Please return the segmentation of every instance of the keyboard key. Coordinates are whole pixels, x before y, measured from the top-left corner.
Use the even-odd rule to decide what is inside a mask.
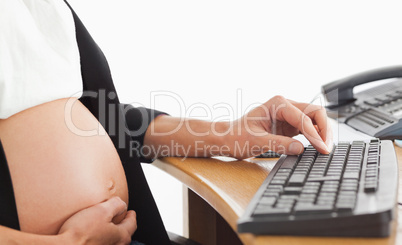
[[[306,203],[313,204],[315,202],[316,198],[316,194],[304,194],[300,195],[300,196],[298,200],[298,204],[302,203]]]
[[[279,200],[278,198],[277,204],[276,202],[275,208],[292,208],[294,204],[297,201],[294,199],[282,198],[282,196]]]
[[[298,158],[297,156],[287,156],[281,166],[282,169],[293,169],[297,162]]]
[[[277,174],[290,174],[292,170],[291,169],[281,168],[279,170],[278,168]]]
[[[343,176],[344,179],[357,179],[355,180],[359,179],[360,175],[360,172],[356,171],[348,171],[347,173],[345,169],[345,172]]]
[[[284,188],[284,193],[287,194],[298,194],[302,191],[302,187],[297,187],[289,186]]]
[[[319,187],[305,187],[307,186],[303,187],[302,193],[305,194],[317,194],[319,191]]]
[[[333,205],[325,204],[326,205],[307,204],[301,204],[299,203],[295,206],[294,210],[296,215],[300,214],[304,215],[308,214],[321,213],[331,212],[333,209]]]
[[[352,212],[354,208],[355,204],[352,202],[338,202],[336,205],[336,209],[341,212]]]
[[[294,174],[290,177],[289,181],[289,185],[292,186],[302,186],[305,181],[305,180],[307,176],[306,174]]]
[[[298,199],[299,195],[287,194],[282,194],[280,198],[283,199],[289,199],[294,200]]]
[[[322,182],[320,181],[336,180],[340,180],[340,176],[332,175],[328,175],[330,176],[316,177],[312,177],[308,179],[308,182],[312,182],[316,181],[315,182],[319,181]]]
[[[367,184],[369,185],[365,185],[364,191],[368,193],[372,192],[376,192],[378,187],[376,184]]]
[[[366,172],[365,176],[368,177],[377,177],[378,175],[378,170],[376,169],[367,169]]]
[[[276,201],[278,199],[275,197],[264,197],[264,196],[260,199],[259,203],[266,205],[272,206]]]
[[[276,208],[260,206],[256,206],[258,207],[254,210],[253,215],[258,216],[264,216],[268,215],[273,216],[282,216],[287,215],[290,213],[292,209],[288,207],[284,208]]]
[[[357,191],[357,188],[359,187],[355,186],[342,185],[340,188],[340,190],[345,191]]]
[[[281,175],[279,174],[278,176],[278,174],[274,176],[273,180],[287,180],[288,179],[288,175]]]
[[[377,191],[378,185],[378,178],[376,177],[367,177],[365,178],[364,191],[368,193],[370,192],[374,192]]]
[[[275,198],[279,197],[280,194],[277,192],[264,192],[263,196],[266,197],[275,197]]]
[[[353,199],[356,195],[356,193],[357,192],[353,191],[340,190],[338,194],[338,200],[344,198],[348,199],[349,198],[353,197]]]
[[[280,179],[273,179],[271,182],[272,184],[283,185],[286,183],[286,180]]]

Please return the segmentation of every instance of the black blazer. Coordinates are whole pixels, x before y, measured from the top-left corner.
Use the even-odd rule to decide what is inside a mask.
[[[76,28],[76,36],[80,54],[84,93],[80,100],[100,122],[108,133],[116,148],[124,168],[127,180],[129,192],[129,202],[128,209],[136,211],[138,228],[132,239],[150,245],[163,245],[171,244],[163,224],[158,210],[144,175],[140,162],[153,162],[142,157],[137,150],[142,146],[146,129],[151,121],[157,116],[165,113],[144,108],[135,108],[130,105],[121,104],[117,96],[106,58],[69,4],[65,1],[72,11]],[[11,179],[5,155],[0,142],[0,225],[16,229],[20,229]]]

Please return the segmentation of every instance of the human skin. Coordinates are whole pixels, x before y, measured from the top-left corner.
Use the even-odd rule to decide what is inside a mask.
[[[119,157],[113,143],[96,118],[77,99],[72,107],[66,112],[67,99],[59,99],[30,108],[0,121],[0,136],[6,157],[12,181],[21,232],[49,235],[56,235],[66,220],[79,211],[116,196],[120,197],[124,202],[128,203],[128,192],[125,174]],[[126,216],[125,212],[113,220],[118,223]],[[94,129],[94,135],[84,136],[82,132],[89,132]],[[75,127],[68,126],[68,122],[73,123]]]
[[[71,234],[82,239],[79,244],[89,244],[102,236],[111,234],[101,232],[90,239],[83,233],[79,221],[87,215],[79,213],[116,196],[128,203],[127,185],[119,157],[110,139],[96,119],[79,101],[72,107],[70,119],[80,132],[95,130],[97,134],[90,136],[83,136],[66,125],[65,105],[68,99],[61,99],[28,109],[7,119],[0,120],[0,135],[8,162],[13,184],[20,224],[22,232],[12,231],[8,228],[0,227],[0,232],[7,239],[7,234],[17,237],[22,234],[27,239],[44,238],[33,234],[46,235],[47,239],[71,238]],[[291,137],[301,133],[323,154],[329,153],[332,146],[332,132],[327,121],[326,112],[322,107],[288,100],[281,96],[276,96],[249,112],[240,119],[228,122],[211,122],[199,120],[166,116],[160,116],[151,122],[146,132],[144,146],[149,150],[145,152],[149,158],[165,156],[204,157],[223,155],[242,159],[256,155],[267,150],[272,150],[286,154],[300,154],[304,149],[302,144]],[[108,216],[110,228],[120,224],[131,224],[135,218],[132,211],[123,210]],[[122,240],[112,244],[127,244],[122,235],[127,231],[116,235],[113,239]],[[105,227],[104,226],[91,226],[94,235]],[[163,152],[155,150],[163,146],[168,150]],[[183,147],[173,148],[171,142],[174,142]]]
[[[330,153],[332,146],[332,132],[324,107],[288,100],[282,96],[276,96],[257,107],[237,120],[226,122],[209,122],[200,120],[162,116],[155,119],[150,125],[147,131],[144,143],[149,157],[154,158],[162,156],[206,157],[217,155],[224,155],[241,159],[252,157],[268,150],[272,150],[280,153],[293,155],[301,153],[304,148],[302,143],[292,137],[302,133],[318,151],[324,154]],[[165,146],[167,150],[158,152],[159,146]]]
[[[36,245],[55,245],[53,244],[68,245],[72,244],[79,245],[122,245],[131,243],[131,237],[137,228],[136,219],[136,215],[134,211],[128,211],[126,217],[118,224],[111,222],[115,216],[127,211],[127,206],[118,196],[113,198],[80,211],[67,220],[57,235],[41,235],[24,232],[0,226],[0,244],[4,244],[23,245],[27,244]]]

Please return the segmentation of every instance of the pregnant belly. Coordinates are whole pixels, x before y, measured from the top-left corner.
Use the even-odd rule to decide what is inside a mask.
[[[2,142],[11,174],[21,230],[23,231],[41,234],[56,234],[64,222],[71,216],[78,211],[103,201],[113,196],[120,196],[127,204],[128,198],[127,186],[124,172],[118,155],[111,140],[97,120],[78,100],[70,107],[67,99],[60,99],[28,109],[14,115],[7,119],[0,120],[0,138]],[[120,217],[116,217],[115,222],[119,222],[126,214],[122,214]]]

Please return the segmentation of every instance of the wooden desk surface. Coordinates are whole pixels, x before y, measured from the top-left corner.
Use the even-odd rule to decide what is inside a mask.
[[[243,213],[249,202],[275,164],[277,159],[268,160],[266,159],[248,159],[244,161],[239,161],[227,158],[188,158],[184,160],[180,158],[169,157],[155,161],[154,165],[172,175],[207,201],[228,223],[236,231],[236,223],[238,219]],[[274,236],[255,236],[251,234],[240,234],[239,237],[245,245],[276,244],[361,244],[402,244],[402,218],[400,215],[394,223],[392,235],[388,238],[372,238],[368,239],[360,238],[344,238],[310,237]],[[395,148],[397,154],[399,166],[399,176],[402,176],[402,148]],[[401,185],[402,181],[400,179],[398,201],[402,203],[402,190]],[[402,212],[402,207],[398,205],[398,213]]]

